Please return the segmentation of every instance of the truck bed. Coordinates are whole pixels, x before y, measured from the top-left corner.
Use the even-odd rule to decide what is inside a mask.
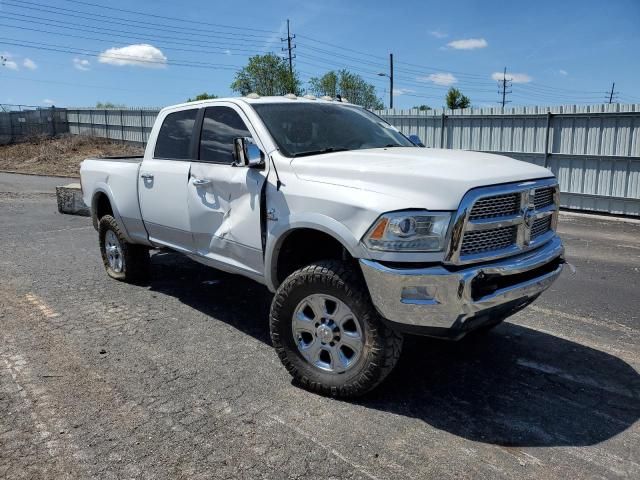
[[[93,208],[96,195],[106,195],[116,218],[129,235],[134,236],[138,234],[142,237],[137,241],[145,241],[146,233],[142,225],[138,196],[138,178],[140,166],[143,160],[143,156],[115,156],[117,157],[87,158],[81,164],[80,171],[84,203]]]

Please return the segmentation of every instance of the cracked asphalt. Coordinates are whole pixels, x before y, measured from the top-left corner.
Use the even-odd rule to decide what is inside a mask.
[[[394,373],[376,392],[356,401],[338,401],[311,394],[294,386],[269,344],[267,317],[271,295],[256,283],[203,267],[171,252],[153,254],[153,278],[147,286],[133,286],[108,279],[100,261],[97,238],[88,218],[57,214],[53,187],[68,180],[0,174],[0,478],[152,478],[333,478],[337,479],[446,478],[640,478],[640,225],[562,214],[560,228],[577,275],[567,272],[537,302],[489,334],[451,343],[419,338],[410,339]]]

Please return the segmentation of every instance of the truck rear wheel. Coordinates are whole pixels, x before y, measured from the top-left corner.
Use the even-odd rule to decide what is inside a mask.
[[[136,283],[148,278],[150,266],[150,259],[148,250],[145,246],[128,243],[125,239],[114,217],[110,215],[104,215],[99,222],[99,241],[102,260],[108,275],[115,279],[132,283]]]
[[[278,289],[272,303],[270,317],[270,327],[272,342],[280,359],[291,375],[306,389],[323,394],[339,397],[351,397],[361,395],[371,390],[383,381],[396,364],[400,354],[403,340],[401,336],[384,325],[372,304],[368,292],[360,275],[354,269],[339,261],[322,261],[305,267],[291,274]]]

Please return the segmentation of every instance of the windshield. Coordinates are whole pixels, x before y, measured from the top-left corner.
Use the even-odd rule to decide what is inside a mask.
[[[414,147],[412,143],[393,127],[378,117],[364,109],[356,106],[303,102],[298,103],[288,102],[286,103],[261,103],[252,105],[263,121],[282,153],[289,157],[303,156],[336,151],[389,147]]]

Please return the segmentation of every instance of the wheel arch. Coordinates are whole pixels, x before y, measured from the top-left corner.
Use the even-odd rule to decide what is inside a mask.
[[[97,187],[92,197],[91,206],[91,215],[94,228],[97,230],[100,219],[106,214],[110,214],[114,217],[127,241],[131,243],[135,243],[131,239],[114,200],[113,193],[107,184]]]
[[[275,291],[289,273],[314,261],[330,259],[340,259],[345,260],[361,258],[363,254],[362,247],[347,227],[333,219],[319,215],[314,215],[322,218],[304,219],[289,223],[271,231],[268,238],[265,256],[265,282],[270,291]],[[304,245],[296,245],[296,241],[306,241]],[[293,258],[287,258],[283,255],[292,256],[291,249],[293,245]],[[309,247],[309,242],[319,242]],[[298,255],[299,251],[305,253]]]

